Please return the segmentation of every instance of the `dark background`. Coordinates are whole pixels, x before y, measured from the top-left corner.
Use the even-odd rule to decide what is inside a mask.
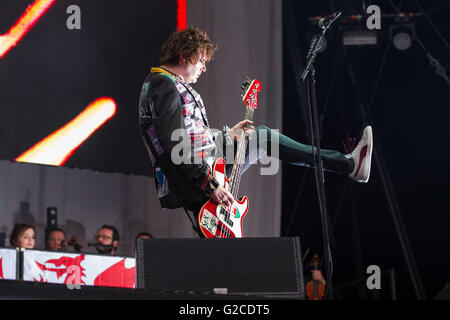
[[[152,65],[157,65],[159,60],[159,47],[176,26],[176,2],[152,0],[143,1],[91,0],[68,1],[58,0],[25,35],[16,47],[12,48],[0,61],[0,136],[2,140],[0,147],[0,158],[12,160],[77,116],[86,106],[98,98],[104,96],[113,98],[117,104],[117,113],[76,150],[64,166],[91,169],[98,171],[144,174],[150,174],[151,170],[145,148],[138,131],[138,102],[141,86]],[[25,0],[3,1],[0,13],[0,33],[5,34],[33,1]],[[81,10],[81,30],[69,30],[66,26],[66,20],[71,14],[65,13],[69,5],[78,5]]]
[[[371,124],[374,131],[374,156],[370,181],[366,184],[358,184],[335,174],[326,174],[326,193],[331,237],[330,241],[333,265],[333,284],[335,288],[359,279],[363,280],[360,286],[351,286],[335,292],[335,297],[376,298],[389,299],[391,292],[388,276],[382,276],[382,290],[378,292],[365,291],[366,268],[370,265],[378,265],[382,272],[394,271],[398,299],[414,299],[418,297],[414,289],[400,241],[400,235],[410,247],[423,288],[423,297],[433,299],[449,280],[448,272],[450,263],[448,233],[450,222],[448,204],[450,173],[447,164],[450,160],[448,141],[450,134],[448,123],[450,86],[430,65],[426,54],[416,40],[407,51],[397,50],[389,41],[389,27],[395,21],[382,18],[378,46],[347,47],[342,46],[342,30],[347,26],[341,21],[328,30],[326,51],[318,54],[316,61],[316,88],[321,125],[321,147],[344,151],[342,142],[348,137],[358,138],[365,124]],[[308,17],[330,14],[342,10],[342,17],[362,12],[362,4],[378,4],[382,14],[396,13],[394,7],[404,12],[422,13],[415,1],[317,1],[310,3],[293,0],[284,0],[283,7],[284,133],[301,141],[310,141],[305,86],[299,79],[309,47],[309,38],[320,30],[308,24]],[[303,251],[311,250],[304,263],[308,263],[315,252],[323,259],[322,225],[319,211],[313,170],[283,165],[283,199],[282,236],[301,236]],[[449,69],[449,26],[450,2],[437,1],[417,1],[446,41],[440,37],[425,16],[412,19],[417,36],[431,54],[444,68]],[[392,210],[389,205],[388,196],[392,199]],[[372,96],[374,101],[369,109]]]

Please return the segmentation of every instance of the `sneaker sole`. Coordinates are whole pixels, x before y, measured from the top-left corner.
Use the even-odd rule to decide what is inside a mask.
[[[366,177],[366,179],[357,180],[360,182],[367,183],[370,177],[371,167],[371,162],[373,146],[373,139],[372,128],[371,126],[367,126],[364,130],[363,135],[367,135],[367,142],[368,140],[367,147],[366,159],[365,161],[363,160],[364,164],[362,168],[361,168],[363,172],[363,177]]]

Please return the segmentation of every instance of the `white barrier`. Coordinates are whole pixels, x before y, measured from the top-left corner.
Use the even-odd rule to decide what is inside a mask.
[[[53,251],[31,250],[26,249],[17,253],[16,249],[4,249],[0,248],[1,269],[3,273],[0,278],[7,279],[22,279],[26,281],[49,283],[65,284],[70,286],[77,285],[103,286],[114,287],[135,288],[135,258],[133,257],[100,255],[96,254],[58,252]]]

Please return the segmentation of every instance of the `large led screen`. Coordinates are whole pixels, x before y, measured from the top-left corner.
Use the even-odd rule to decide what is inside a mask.
[[[169,34],[176,29],[177,1],[143,0],[16,0],[0,2],[0,159],[90,169],[97,171],[151,175],[151,166],[138,130],[138,99],[143,81],[152,66],[158,65],[160,47]]]

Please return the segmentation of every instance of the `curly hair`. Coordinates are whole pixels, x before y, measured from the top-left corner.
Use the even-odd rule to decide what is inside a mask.
[[[182,58],[192,63],[196,62],[199,48],[206,51],[206,57],[207,61],[211,60],[217,47],[209,38],[206,32],[199,29],[199,28],[190,26],[184,30],[180,30],[173,32],[162,46],[160,57],[160,65],[170,65],[174,66],[180,64]]]

